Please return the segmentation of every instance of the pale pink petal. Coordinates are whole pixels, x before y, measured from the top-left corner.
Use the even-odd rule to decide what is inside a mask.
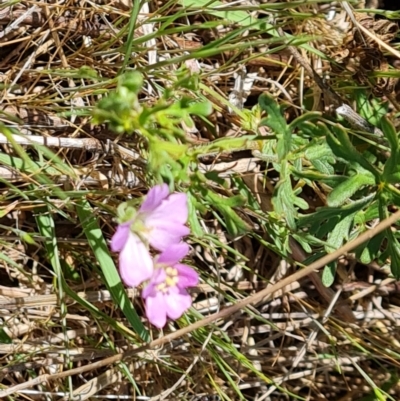
[[[142,293],[142,298],[146,298],[150,296],[154,296],[157,292],[156,286],[166,281],[166,273],[164,269],[160,268],[154,270],[153,274],[149,283],[143,290]]]
[[[171,245],[165,250],[161,253],[157,260],[157,263],[173,266],[174,265],[186,256],[189,252],[189,245],[183,242],[180,243]]]
[[[156,225],[160,221],[168,222],[172,224],[180,224],[182,225],[186,223],[188,218],[188,206],[187,195],[183,193],[177,193],[169,196],[147,216],[145,220],[146,226],[152,227]]]
[[[180,290],[176,292],[172,290],[177,290],[175,286],[175,288],[171,288],[169,294],[164,297],[166,305],[166,312],[169,318],[175,320],[181,317],[184,312],[191,306],[192,302],[190,295],[184,290]]]
[[[153,262],[148,250],[139,237],[132,233],[130,233],[127,241],[119,256],[119,269],[122,280],[127,286],[134,287],[151,278],[154,269]]]
[[[164,251],[165,250],[172,245],[180,243],[182,239],[182,237],[186,236],[190,233],[190,229],[184,225],[173,223],[166,221],[160,221],[148,232],[146,237],[151,246],[160,251]]]
[[[142,294],[142,298],[146,299],[148,297],[155,293],[154,285],[155,287],[154,283],[150,282],[144,289],[143,287]]]
[[[165,326],[167,319],[167,312],[166,310],[167,306],[164,295],[160,291],[151,296],[147,297],[145,302],[146,304],[146,315],[148,319],[152,324],[158,328],[161,328]]]
[[[169,189],[167,184],[160,184],[162,185],[157,185],[150,189],[146,197],[139,210],[139,213],[149,213],[153,212],[156,208],[160,206],[163,201],[168,197],[169,193]]]
[[[118,225],[116,231],[112,237],[110,246],[112,251],[114,252],[118,252],[122,249],[124,248],[125,244],[128,239],[130,232],[130,227],[132,223],[131,222],[127,222]]]
[[[177,286],[182,289],[183,288],[192,287],[197,285],[199,281],[199,276],[197,272],[192,268],[184,264],[180,264],[178,263],[173,266],[178,272],[178,282]]]

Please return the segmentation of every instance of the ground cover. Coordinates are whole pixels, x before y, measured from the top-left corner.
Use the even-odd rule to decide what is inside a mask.
[[[2,99],[0,129],[0,350],[1,398],[13,400],[126,399],[151,400],[399,400],[400,247],[398,234],[400,153],[398,137],[399,8],[395,3],[311,1],[228,2],[179,0],[152,2],[67,0],[63,2],[5,1],[0,6],[0,78]],[[190,289],[192,306],[183,316],[159,329],[148,322],[140,287],[128,288],[119,276],[119,254],[109,249],[125,201],[138,209],[150,188],[166,182],[172,192],[187,195],[190,254],[183,260],[200,275],[200,283]],[[132,269],[139,269],[144,260],[132,259]]]

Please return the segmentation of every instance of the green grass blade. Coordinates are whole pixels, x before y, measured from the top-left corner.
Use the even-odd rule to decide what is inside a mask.
[[[118,304],[134,330],[145,342],[149,341],[149,335],[146,329],[142,323],[126,293],[114,263],[109,253],[108,247],[104,238],[101,230],[96,220],[94,212],[90,204],[86,200],[77,201],[77,213],[85,234],[100,266],[104,275],[107,286],[115,302]]]
[[[65,302],[65,298],[63,274],[59,257],[59,252],[55,229],[55,223],[49,208],[37,208],[36,218],[37,224],[41,235],[49,239],[44,242],[44,247],[57,279],[57,287],[60,305],[61,318],[61,322],[64,339],[64,343],[66,351],[65,358],[65,363],[69,368],[73,368],[70,359],[68,344],[67,325],[67,321],[66,317],[67,313],[67,307]],[[68,385],[70,396],[72,393],[72,378],[68,378]]]
[[[125,55],[123,63],[118,73],[120,75],[125,72],[126,66],[130,63],[133,45],[134,38],[134,34],[140,9],[142,4],[141,1],[133,1],[132,9],[129,21],[128,34],[127,40],[125,44]]]

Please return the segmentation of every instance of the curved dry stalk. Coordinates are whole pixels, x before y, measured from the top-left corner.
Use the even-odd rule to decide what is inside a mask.
[[[58,299],[57,295],[53,294],[47,295],[31,295],[24,297],[11,298],[9,297],[0,297],[0,309],[9,309],[9,310],[25,308],[47,306],[53,306],[57,305]],[[107,302],[112,301],[112,297],[109,291],[105,290],[100,291],[86,292],[78,292],[77,295],[78,297],[91,303],[100,302]],[[133,289],[126,289],[128,296],[132,298],[136,296],[139,290]],[[69,303],[74,300],[66,298]],[[0,288],[0,295],[2,292]]]
[[[14,134],[12,136],[13,141],[21,145],[32,145],[36,144],[45,146],[50,147],[56,147],[70,149],[80,149],[91,152],[98,153],[109,153],[113,146],[109,141],[106,145],[104,145],[96,139],[92,138],[63,138],[53,137],[37,136],[31,135],[27,136]],[[11,143],[5,134],[0,134],[0,144],[11,144]]]

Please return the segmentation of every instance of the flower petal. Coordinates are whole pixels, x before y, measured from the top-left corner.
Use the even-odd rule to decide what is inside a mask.
[[[139,210],[139,213],[150,213],[154,210],[161,205],[161,204],[168,196],[170,192],[167,184],[160,184],[162,185],[157,185],[152,188],[148,191],[147,195]]]
[[[160,269],[155,269],[148,285],[143,289],[142,294],[142,298],[146,298],[150,296],[154,296],[157,292],[156,286],[166,281],[166,273],[164,269]]]
[[[189,228],[184,225],[188,218],[188,207],[186,194],[179,193],[170,195],[164,200],[154,209],[145,213],[141,213],[140,218],[147,230],[144,234],[151,246],[158,250],[163,251],[173,244],[181,241],[182,237],[188,235],[190,232]]]
[[[160,221],[152,229],[147,235],[147,239],[151,246],[160,251],[164,251],[173,244],[177,244],[181,242],[182,238],[190,233],[190,229],[184,225],[168,222],[170,221]]]
[[[167,306],[165,300],[165,296],[161,292],[157,292],[152,296],[147,297],[145,302],[146,306],[146,315],[148,319],[152,324],[158,328],[161,328],[165,326],[167,319],[167,312],[166,310]]]
[[[154,268],[153,265],[153,261],[148,250],[141,240],[134,234],[130,232],[128,239],[125,244],[125,245],[120,254],[119,261],[119,270],[122,279],[127,286],[134,287],[139,285],[144,281],[148,280],[152,276]]]
[[[132,222],[127,222],[118,225],[116,231],[112,237],[110,247],[113,252],[117,252],[121,251],[124,247],[128,238],[130,233],[130,229]]]
[[[170,195],[153,210],[146,219],[146,226],[148,222],[150,226],[155,226],[159,221],[169,222],[173,224],[180,224],[182,225],[186,223],[188,218],[188,206],[187,195],[183,193],[177,193]]]
[[[157,263],[164,264],[169,266],[173,266],[183,258],[189,253],[189,245],[183,242],[176,244],[174,244],[170,246],[160,254],[157,260]]]
[[[178,263],[173,266],[178,272],[178,282],[177,286],[182,289],[184,288],[196,286],[198,284],[199,280],[199,275],[194,269],[187,265]]]
[[[191,306],[192,302],[190,295],[184,290],[180,290],[176,292],[171,288],[169,294],[163,297],[165,298],[166,312],[169,318],[175,320],[181,317],[184,312]],[[175,288],[177,291],[176,287]]]

